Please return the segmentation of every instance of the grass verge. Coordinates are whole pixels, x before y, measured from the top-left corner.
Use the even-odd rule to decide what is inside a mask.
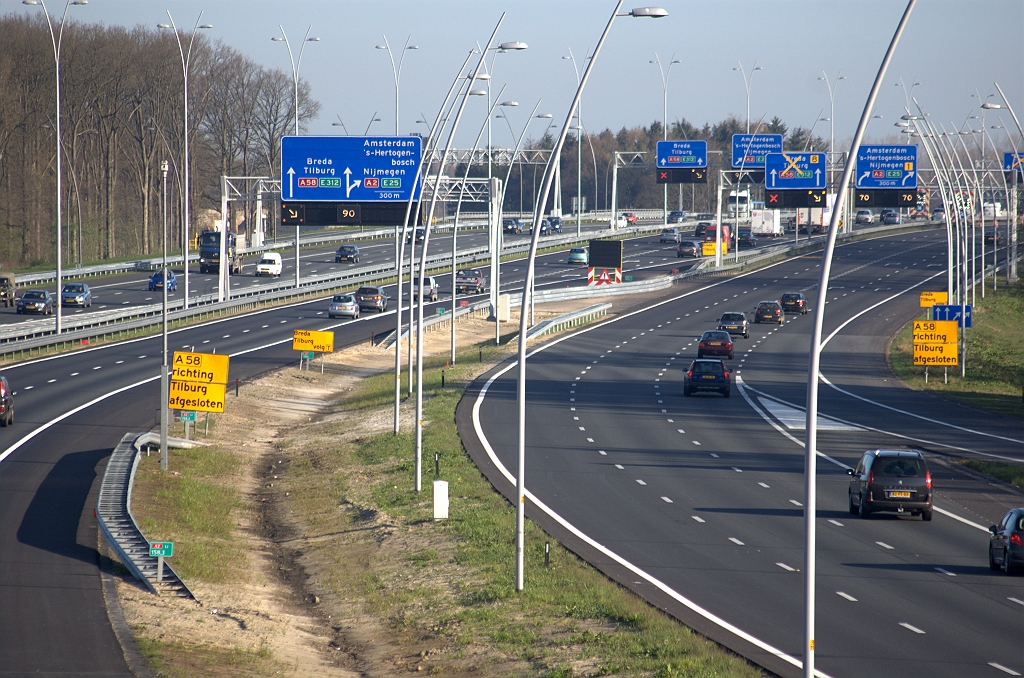
[[[966,377],[961,378],[959,368],[949,368],[949,384],[943,383],[942,368],[929,368],[929,383],[924,382],[923,368],[913,366],[912,323],[903,328],[892,341],[889,354],[892,371],[912,388],[932,391],[968,405],[1000,414],[1024,419],[1024,354],[1020,337],[1024,335],[1024,283],[1019,282],[1011,286],[1001,286],[998,291],[987,290],[984,300],[978,297],[978,303],[973,310],[973,327],[967,331]]]
[[[481,370],[479,350],[490,364],[511,349],[477,346],[464,353],[458,365],[446,367],[444,359],[424,363],[424,492],[418,494],[410,487],[414,470],[411,434],[363,434],[366,422],[387,420],[394,384],[392,375],[382,374],[364,379],[341,403],[339,412],[302,433],[282,481],[290,493],[288,508],[299,519],[299,529],[307,539],[303,558],[322,565],[309,572],[314,587],[341,616],[367,615],[383,628],[403,660],[395,673],[424,671],[436,675],[641,676],[760,676],[759,669],[698,635],[610,580],[561,546],[528,520],[526,531],[527,587],[516,593],[514,582],[514,509],[483,477],[463,448],[455,423],[455,409],[467,385]],[[449,482],[450,520],[433,522],[430,486],[435,452],[439,458],[440,478]],[[550,566],[544,567],[544,542],[551,541]],[[445,368],[446,386],[441,388],[441,368]]]
[[[986,461],[971,459],[963,459],[960,463],[968,468],[993,477],[1004,482],[1009,483],[1024,489],[1024,466],[1019,465],[1006,462]]]

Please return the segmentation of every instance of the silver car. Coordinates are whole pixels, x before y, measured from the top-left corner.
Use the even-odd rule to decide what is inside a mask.
[[[84,308],[92,306],[92,295],[89,286],[83,283],[69,283],[63,286],[61,293],[61,303],[63,307],[78,306]]]
[[[328,310],[329,318],[343,317],[358,318],[360,313],[359,305],[355,298],[352,294],[338,294],[333,297]]]

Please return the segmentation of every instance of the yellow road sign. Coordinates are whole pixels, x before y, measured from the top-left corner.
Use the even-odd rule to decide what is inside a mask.
[[[230,359],[228,355],[222,354],[211,354],[175,351],[173,357],[171,381],[226,384],[228,380],[229,365]]]
[[[179,381],[170,381],[169,390],[168,406],[172,409],[220,413],[224,412],[226,386],[223,384]]]
[[[956,343],[958,340],[958,321],[931,321],[915,320],[913,327],[913,344],[939,344]]]
[[[914,365],[932,366],[957,366],[959,363],[958,343],[946,343],[944,344],[914,344],[913,351],[913,361]]]
[[[293,330],[293,350],[302,351],[313,351],[321,353],[331,353],[334,349],[334,331]]]
[[[703,256],[714,256],[716,253],[716,242],[712,241],[707,241],[702,243],[702,252]]]
[[[927,308],[936,305],[944,305],[948,304],[948,292],[942,291],[940,292],[937,291],[933,292],[920,292],[920,307]]]

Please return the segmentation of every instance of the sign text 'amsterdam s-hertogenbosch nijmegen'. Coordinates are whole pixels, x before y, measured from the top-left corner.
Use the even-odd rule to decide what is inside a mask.
[[[282,200],[286,202],[357,202],[406,201],[415,186],[417,199],[420,191],[416,177],[421,158],[421,138],[415,137],[286,136],[282,138]]]

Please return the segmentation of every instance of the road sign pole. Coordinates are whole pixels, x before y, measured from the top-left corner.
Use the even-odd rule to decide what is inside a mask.
[[[721,266],[722,262],[720,246],[722,214],[723,170],[719,170],[719,181],[717,191],[716,243],[716,267]]]
[[[157,571],[157,583],[162,583],[163,579],[164,565],[164,557],[162,556],[158,556]]]

